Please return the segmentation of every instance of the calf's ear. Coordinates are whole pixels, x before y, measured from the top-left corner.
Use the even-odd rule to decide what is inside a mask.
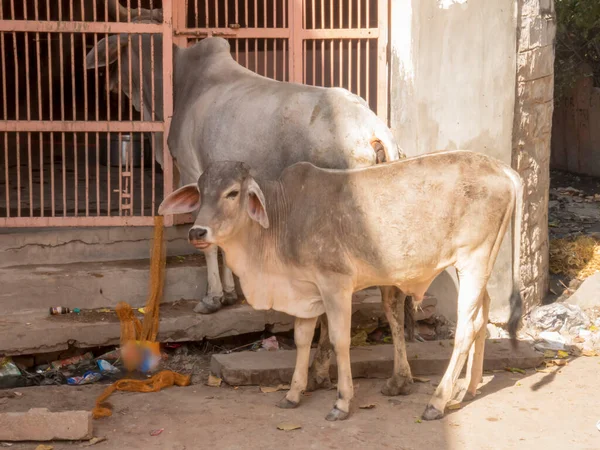
[[[117,35],[113,35],[98,41],[96,48],[97,48],[98,59],[96,62],[96,52],[94,47],[87,55],[86,58],[86,69],[91,69],[103,67],[111,64],[117,60],[119,47],[123,48],[128,42],[128,37],[121,35],[120,43]],[[108,65],[107,62],[107,54],[108,56]]]
[[[264,194],[254,179],[250,177],[248,184],[248,200],[247,205],[248,213],[251,219],[257,222],[267,230],[269,227],[269,219],[266,210]]]
[[[199,208],[201,203],[200,198],[200,193],[196,183],[192,183],[178,189],[166,197],[159,206],[158,213],[159,215],[182,214],[191,212]]]

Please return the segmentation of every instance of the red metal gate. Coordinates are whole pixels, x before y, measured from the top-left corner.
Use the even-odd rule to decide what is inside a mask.
[[[120,15],[113,0],[0,0],[0,201],[0,227],[151,225],[160,200],[173,189],[172,163],[166,142],[172,111],[172,42],[182,47],[208,36],[222,36],[230,41],[233,55],[239,63],[258,73],[275,79],[324,86],[342,86],[363,97],[380,117],[387,120],[387,0],[219,0],[124,0]],[[143,86],[132,85],[131,70],[128,79],[119,79],[116,87],[109,82],[110,68],[85,69],[85,56],[100,40],[120,33],[130,68],[141,63],[142,58],[132,59],[132,47],[141,46],[139,35],[162,36],[163,102],[158,102],[153,91],[149,115],[138,113],[119,86],[142,90]],[[151,9],[162,7],[162,22],[140,22],[140,6]],[[145,139],[148,133],[160,133],[163,144],[163,165],[156,164],[155,146]],[[122,64],[120,54],[113,65]],[[165,224],[173,224],[173,218],[168,217]],[[138,156],[132,149],[137,141]],[[116,147],[117,156],[110,157]]]
[[[236,61],[259,74],[283,81],[288,81],[328,87],[334,86],[343,87],[365,98],[371,107],[382,119],[387,121],[387,97],[388,93],[387,70],[388,0],[185,0],[185,7],[174,9],[174,42],[180,46],[186,46],[208,36],[220,36],[229,39]]]

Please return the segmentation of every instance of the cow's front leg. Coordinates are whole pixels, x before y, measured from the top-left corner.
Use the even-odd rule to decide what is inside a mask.
[[[198,303],[194,309],[195,312],[203,314],[210,314],[219,310],[222,306],[223,290],[220,277],[218,262],[218,246],[212,245],[204,250],[205,258],[206,256],[208,280],[207,293],[203,299]]]
[[[406,295],[395,287],[381,287],[382,299],[383,307],[391,329],[394,347],[394,368],[392,377],[387,380],[381,391],[386,396],[406,395],[410,393],[413,382],[410,367],[407,360],[404,327],[405,303]]]
[[[223,305],[228,306],[234,305],[238,300],[238,296],[236,291],[235,286],[232,270],[227,266],[225,253],[223,251],[222,255],[224,264],[223,281],[224,294],[222,302]]]
[[[353,397],[353,385],[350,360],[350,342],[351,326],[352,304],[352,288],[340,289],[334,286],[335,291],[330,293],[322,292],[328,320],[330,339],[336,354],[336,358],[338,370],[338,380],[337,399],[333,408],[325,418],[330,421],[343,420],[349,417],[351,401]]]
[[[295,318],[294,338],[297,349],[296,363],[292,380],[291,387],[286,396],[279,402],[278,406],[282,408],[293,408],[299,405],[301,393],[306,389],[308,372],[310,357],[310,350],[316,323],[318,317],[309,319]]]
[[[308,377],[307,391],[313,391],[322,388],[327,389],[332,386],[330,375],[330,364],[333,353],[333,348],[330,340],[328,328],[327,316],[324,314],[320,316],[320,333],[318,345],[312,364],[310,367]]]

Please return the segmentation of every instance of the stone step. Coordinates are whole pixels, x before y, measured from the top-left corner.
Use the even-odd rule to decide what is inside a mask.
[[[120,324],[115,312],[84,311],[80,314],[69,314],[57,316],[50,316],[46,308],[30,312],[0,316],[0,354],[15,355],[40,353],[64,350],[70,346],[86,348],[119,344]],[[158,340],[164,342],[200,341],[204,339],[216,339],[231,336],[263,331],[268,327],[273,333],[289,331],[293,328],[294,318],[283,313],[272,311],[258,311],[245,304],[225,308],[212,315],[203,315],[192,312],[197,301],[183,301],[161,304]],[[379,303],[375,301],[365,301],[360,292],[355,298],[353,319],[353,328],[365,327],[367,323],[376,324],[383,318],[384,314]],[[141,320],[143,314],[135,312]]]
[[[79,262],[90,262],[147,259],[150,255],[153,227],[67,227],[63,228],[8,228],[0,229],[0,267],[6,267],[36,264],[42,260],[45,264],[67,264]],[[164,228],[168,256],[194,254],[199,253],[187,242],[188,225]]]
[[[119,301],[125,301],[135,307],[143,306],[147,300],[149,285],[149,258],[141,260],[76,263],[59,265],[51,264],[5,267],[0,269],[0,316],[42,310],[47,313],[49,306],[64,306],[72,308],[91,309],[107,307],[114,308]],[[188,299],[202,298],[205,294],[207,281],[205,261],[202,254],[168,258],[163,302],[172,302],[183,298]]]
[[[291,350],[252,352],[248,351],[228,354],[214,354],[211,360],[211,372],[231,385],[253,385],[274,386],[291,382],[295,364],[296,350]],[[516,352],[512,349],[509,340],[488,340],[485,347],[484,370],[502,370],[508,367],[515,367],[523,369],[531,369],[540,365],[544,358],[542,354],[534,350],[531,345],[521,342]],[[407,354],[413,375],[440,375],[444,373],[448,365],[453,348],[452,341],[425,342],[407,343]],[[353,378],[389,378],[393,369],[393,345],[382,345],[356,347],[351,349],[351,365]],[[337,377],[337,367],[333,360],[330,373],[333,380]],[[312,358],[316,349],[311,350]]]

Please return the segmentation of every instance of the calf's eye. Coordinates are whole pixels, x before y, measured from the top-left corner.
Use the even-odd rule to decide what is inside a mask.
[[[227,200],[228,199],[234,199],[238,196],[239,192],[238,190],[234,190],[230,192],[226,195]]]

